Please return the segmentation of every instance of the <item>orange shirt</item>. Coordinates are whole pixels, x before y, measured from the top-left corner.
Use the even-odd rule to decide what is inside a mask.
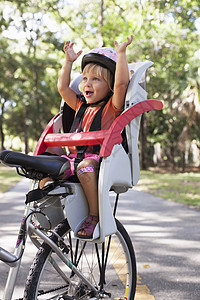
[[[102,130],[110,128],[111,125],[117,116],[119,116],[123,110],[123,109],[117,110],[112,103],[112,98],[110,98],[110,100],[108,102],[105,106],[102,113],[101,128]],[[83,132],[88,132],[92,123],[93,120],[96,114],[101,107],[102,106],[89,106],[86,110],[84,114],[82,125]],[[78,97],[77,101],[76,110],[76,114],[83,103]],[[69,149],[71,153],[76,153],[76,147],[70,147],[70,149]],[[87,150],[87,152],[92,152],[92,147],[89,146]]]

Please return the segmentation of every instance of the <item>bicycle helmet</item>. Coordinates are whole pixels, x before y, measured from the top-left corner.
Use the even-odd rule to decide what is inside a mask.
[[[89,52],[83,56],[82,61],[81,67],[83,72],[83,70],[87,64],[92,63],[94,63],[100,65],[105,68],[109,69],[113,75],[115,73],[117,57],[117,55],[116,51],[112,48],[107,47],[103,47],[101,48],[97,48],[93,49]]]

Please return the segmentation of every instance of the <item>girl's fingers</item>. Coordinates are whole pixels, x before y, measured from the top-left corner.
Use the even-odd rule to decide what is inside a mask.
[[[131,44],[133,40],[133,35],[131,35],[130,39],[128,36],[127,39],[127,45]]]
[[[77,54],[77,56],[80,56],[82,54],[82,50],[80,50]]]
[[[64,49],[67,49],[68,47],[73,48],[74,44],[72,41],[72,43],[69,41],[67,41],[64,46]]]
[[[64,46],[69,46],[70,42],[71,41],[67,41]]]
[[[80,52],[75,53],[73,48],[74,44],[73,42],[67,41],[65,44],[63,49],[65,53],[69,53],[67,54],[71,56],[72,55],[74,56],[75,54],[78,58],[82,53],[82,50],[78,51]]]
[[[127,37],[127,41],[123,42],[120,44],[116,41],[114,41],[114,44],[116,48],[127,46],[131,44],[133,40],[133,35],[129,36],[131,37]]]
[[[63,49],[64,51],[69,47],[70,41],[67,41],[64,45]]]

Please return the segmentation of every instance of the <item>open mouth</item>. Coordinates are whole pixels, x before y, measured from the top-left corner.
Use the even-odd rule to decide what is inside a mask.
[[[87,97],[88,97],[92,96],[93,92],[91,91],[87,91],[85,92]]]

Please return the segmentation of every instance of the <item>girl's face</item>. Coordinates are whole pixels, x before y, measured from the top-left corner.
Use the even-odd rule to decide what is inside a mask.
[[[105,80],[102,76],[96,74],[98,73],[94,71],[96,70],[88,70],[88,72],[85,72],[83,75],[82,84],[82,88],[83,94],[88,104],[89,103],[94,103],[102,99],[107,96],[108,92],[110,91],[108,83]]]

